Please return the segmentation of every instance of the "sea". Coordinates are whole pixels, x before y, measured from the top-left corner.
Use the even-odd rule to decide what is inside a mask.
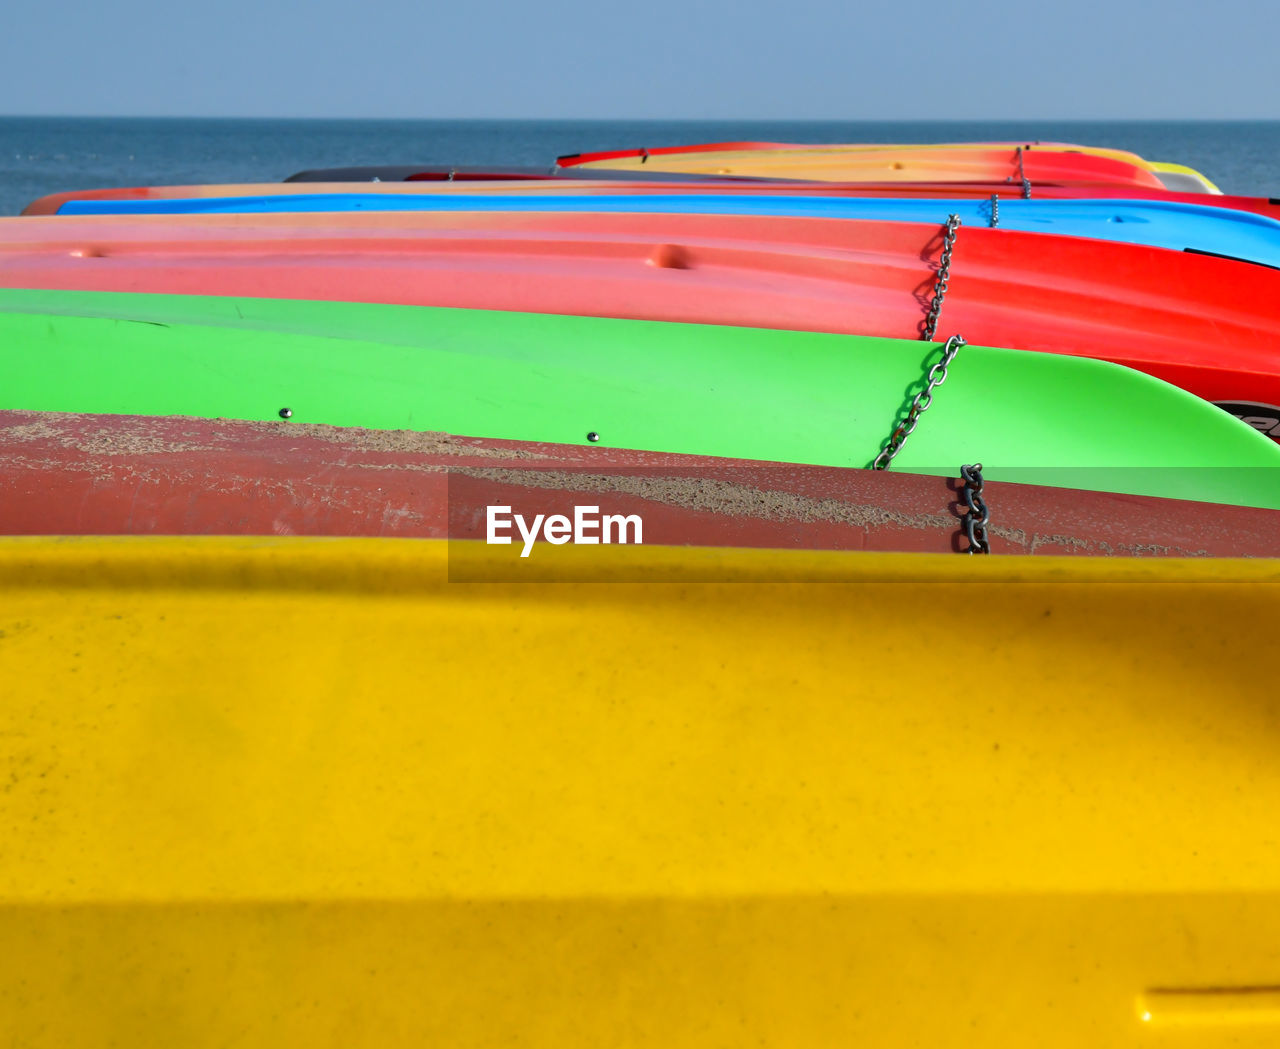
[[[14,215],[39,196],[67,190],[138,185],[275,182],[306,169],[360,165],[551,166],[557,156],[578,152],[732,140],[762,140],[817,143],[919,143],[976,140],[1062,141],[1132,150],[1148,159],[1186,164],[1204,173],[1226,193],[1280,197],[1280,122],[957,121],[953,122],[750,121],[383,120],[42,117],[0,117],[0,215]]]

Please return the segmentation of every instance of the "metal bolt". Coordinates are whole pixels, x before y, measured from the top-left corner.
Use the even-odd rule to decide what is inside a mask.
[[[587,440],[593,443],[598,442],[600,439],[599,433],[592,431],[587,434]]]
[[[281,408],[278,413],[281,419],[290,419],[293,413],[291,409],[286,407],[287,408]]]

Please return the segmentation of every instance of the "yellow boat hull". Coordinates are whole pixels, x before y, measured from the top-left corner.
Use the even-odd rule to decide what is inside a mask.
[[[507,547],[472,549],[451,565],[443,542],[369,540],[23,539],[0,541],[0,681],[0,1029],[21,1046],[715,1046],[1266,1046],[1280,1039],[1280,727],[1271,653],[1280,612],[1277,562],[1029,559],[543,546],[523,562]]]
[[[1161,179],[1173,189],[1180,189],[1185,186],[1188,190],[1197,191],[1191,187],[1196,186],[1198,190],[1209,194],[1222,195],[1222,190],[1198,170],[1188,166],[1176,163],[1152,161],[1149,165],[1150,169],[1158,176],[1162,175],[1185,176],[1181,181]]]

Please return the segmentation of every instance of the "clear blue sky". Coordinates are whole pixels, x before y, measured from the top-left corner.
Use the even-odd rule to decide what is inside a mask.
[[[1113,119],[1280,119],[1280,4],[1273,0],[1074,0],[1070,2],[931,0],[863,5],[853,0],[687,0],[644,0],[624,5],[584,0],[529,2],[446,0],[319,0],[297,5],[275,0],[219,0],[200,4],[153,0],[16,0],[7,7],[0,39],[0,113],[43,115],[304,116],[408,118]]]

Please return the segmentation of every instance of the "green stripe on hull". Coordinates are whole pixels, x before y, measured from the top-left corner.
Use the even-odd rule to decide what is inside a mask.
[[[917,342],[813,333],[441,308],[284,300],[16,290],[0,292],[0,408],[56,411],[272,419],[287,407],[295,421],[387,429],[441,430],[464,435],[581,444],[594,431],[604,446],[863,468],[870,463],[940,349]],[[961,463],[981,461],[990,478],[1280,508],[1280,447],[1229,415],[1159,380],[1102,361],[966,345],[893,469],[954,475]]]

